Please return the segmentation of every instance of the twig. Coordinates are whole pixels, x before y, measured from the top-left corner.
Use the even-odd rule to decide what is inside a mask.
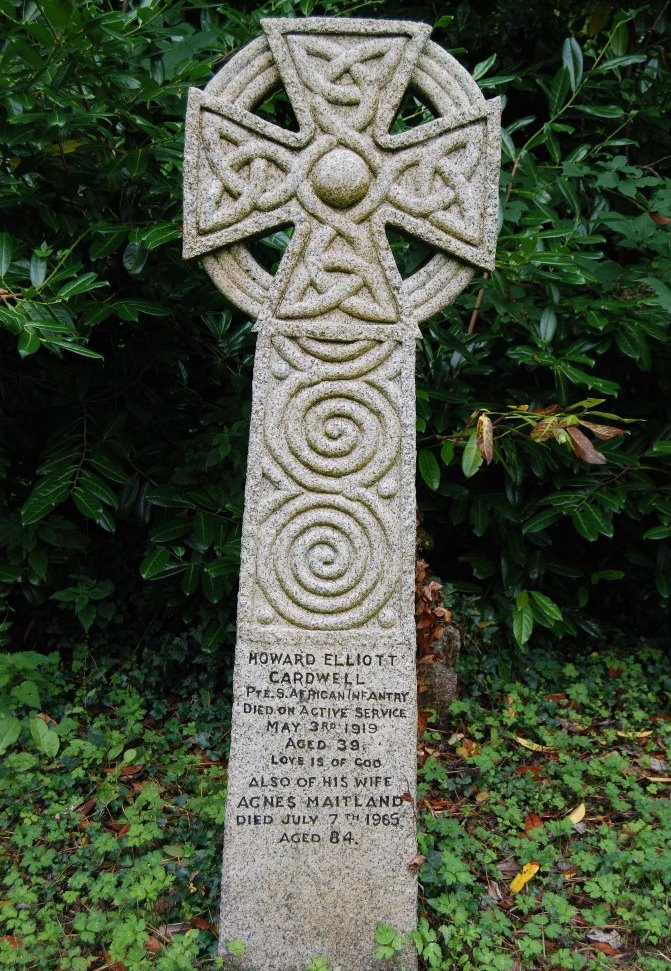
[[[474,332],[475,326],[478,318],[484,295],[484,287],[481,287],[478,292],[473,311],[471,315],[467,329],[467,333],[470,335]],[[488,278],[489,273],[485,273],[483,277]]]

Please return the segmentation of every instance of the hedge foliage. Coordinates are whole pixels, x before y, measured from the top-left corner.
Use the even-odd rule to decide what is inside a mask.
[[[490,11],[474,0],[451,4],[282,0],[259,7],[178,0],[113,3],[106,0],[0,0],[4,23],[0,71],[3,181],[0,190],[0,469],[0,591],[6,603],[1,635],[13,645],[42,648],[85,630],[92,645],[150,645],[172,658],[226,656],[232,642],[254,342],[249,319],[228,306],[198,265],[182,263],[180,252],[182,135],[187,87],[204,85],[226,55],[258,34],[260,15],[330,14],[420,18],[434,25],[434,37],[472,70],[487,95],[503,97],[502,223],[496,269],[425,326],[418,356],[420,500],[424,554],[454,589],[477,596],[483,624],[525,643],[539,625],[568,636],[616,620],[654,628],[671,592],[671,529],[669,359],[671,182],[669,178],[669,12],[650,2],[622,12],[606,3],[568,3],[553,11],[544,3],[503,0]],[[404,273],[425,256],[415,244],[395,238],[394,252]],[[259,258],[276,261],[284,241],[278,235],[256,245]],[[411,101],[405,117],[431,109]]]

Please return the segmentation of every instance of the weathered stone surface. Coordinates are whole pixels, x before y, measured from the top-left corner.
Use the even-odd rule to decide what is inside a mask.
[[[442,633],[433,646],[434,663],[426,667],[423,677],[423,689],[420,693],[419,703],[421,708],[435,710],[440,720],[446,720],[449,715],[449,706],[457,698],[458,681],[456,667],[462,645],[462,634],[460,629],[454,622],[446,625]]]
[[[416,701],[414,616],[415,468],[414,351],[418,322],[452,300],[476,270],[492,267],[496,235],[499,103],[485,102],[475,83],[458,63],[429,40],[429,28],[420,23],[361,20],[263,20],[264,35],[233,56],[203,91],[190,91],[185,154],[185,256],[200,256],[218,288],[259,320],[243,535],[221,913],[221,949],[231,939],[245,940],[242,968],[296,971],[320,953],[333,971],[373,970],[375,925],[381,920],[407,931],[416,923],[416,876],[408,865],[415,855],[415,753]],[[393,225],[435,246],[436,255],[408,280],[401,280],[386,239],[385,225]],[[253,259],[243,240],[292,223],[294,236],[274,279]],[[393,137],[388,130],[409,85],[436,110],[437,120]],[[279,85],[285,86],[300,127],[298,133],[280,129],[252,112]],[[409,950],[397,967],[416,967]]]

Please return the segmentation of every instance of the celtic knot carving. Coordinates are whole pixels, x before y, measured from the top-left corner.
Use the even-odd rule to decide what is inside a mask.
[[[251,45],[236,73],[224,68],[203,93],[191,91],[186,145],[196,156],[200,179],[186,178],[185,253],[214,253],[205,261],[216,282],[257,315],[269,296],[278,319],[338,319],[338,314],[381,325],[412,321],[452,298],[476,267],[491,268],[495,235],[498,102],[485,102],[474,82],[453,59],[428,41],[428,28],[417,24],[367,26],[366,31],[328,32],[324,22],[264,21],[266,40]],[[240,252],[221,249],[289,221],[297,228],[270,297],[272,277],[251,273]],[[408,231],[438,249],[428,278],[401,282],[384,234],[387,223]],[[440,112],[436,120],[398,136],[387,133],[404,91],[410,84]],[[292,103],[301,131],[290,133],[256,116],[252,109],[279,79],[278,70]]]
[[[285,146],[242,132],[240,127],[214,111],[204,110],[202,114],[202,138],[205,157],[216,178],[210,180],[204,193],[199,215],[200,232],[210,232],[237,225],[255,212],[274,212],[291,199],[296,190],[299,174],[296,160]]]
[[[334,118],[333,108],[343,109],[341,116],[350,131],[360,132],[370,128],[377,118],[380,94],[395,72],[405,46],[400,38],[361,39],[341,36],[330,37],[289,35],[288,44],[301,82],[311,94],[311,106],[319,126],[323,131],[332,131],[340,126]]]

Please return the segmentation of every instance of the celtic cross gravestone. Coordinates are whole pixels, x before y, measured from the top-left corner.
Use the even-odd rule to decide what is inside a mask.
[[[333,971],[374,969],[374,933],[378,921],[408,931],[416,922],[415,826],[416,714],[414,603],[415,513],[415,343],[419,322],[452,300],[478,269],[492,268],[495,247],[499,148],[499,104],[485,100],[468,72],[429,39],[429,28],[419,23],[339,19],[263,20],[263,35],[230,58],[204,91],[190,90],[185,149],[185,257],[200,256],[217,287],[257,321],[258,336],[243,531],[221,910],[221,950],[229,940],[244,940],[243,968],[297,971],[320,953]],[[427,242],[437,252],[421,270],[402,281],[386,238],[386,225]],[[245,242],[291,224],[294,234],[274,278],[256,262]],[[389,131],[407,89],[432,108],[436,119],[396,135]],[[254,113],[260,104],[283,85],[298,121],[298,131],[285,130]],[[416,966],[409,952],[399,966]]]

